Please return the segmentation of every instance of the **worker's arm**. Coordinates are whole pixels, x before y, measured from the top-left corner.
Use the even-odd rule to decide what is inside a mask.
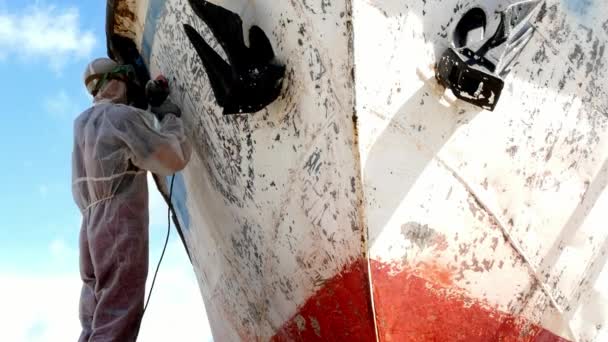
[[[165,115],[160,122],[160,129],[155,129],[150,123],[151,114],[146,112],[133,109],[129,115],[122,116],[121,131],[121,138],[125,143],[128,149],[129,159],[138,167],[163,176],[172,174],[184,168],[190,159],[191,153],[191,146],[187,140],[182,120],[174,115],[170,114]]]
[[[191,156],[191,147],[186,137],[182,119],[172,114],[166,114],[160,123],[160,133],[164,141],[160,141],[154,150],[153,159],[158,161],[170,172],[165,173],[155,170],[147,169],[153,172],[162,175],[172,174],[185,168]]]

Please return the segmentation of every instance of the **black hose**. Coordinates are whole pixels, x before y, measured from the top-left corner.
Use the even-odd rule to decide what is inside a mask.
[[[168,243],[170,235],[171,219],[171,202],[174,180],[176,175],[173,175],[171,181],[169,193],[168,216],[168,224],[166,237],[163,249],[157,265],[153,279],[142,314],[139,327],[138,326],[138,331],[136,335],[136,339],[137,339],[143,318],[151,298],[152,292],[154,287],[158,272],[164,256]]]

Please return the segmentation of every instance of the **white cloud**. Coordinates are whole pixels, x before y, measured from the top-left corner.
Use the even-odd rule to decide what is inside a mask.
[[[40,185],[39,188],[39,192],[42,198],[46,198],[48,194],[49,190],[48,186],[46,185]]]
[[[0,329],[0,341],[22,342],[63,341],[76,341],[80,333],[80,324],[78,318],[78,305],[81,283],[77,270],[54,275],[44,274],[0,272],[0,322],[11,322]],[[142,324],[139,341],[153,342],[162,341],[212,341],[212,336],[196,277],[181,242],[172,226],[172,236],[157,278],[150,303]],[[75,266],[78,259],[78,249],[68,244],[64,238],[59,237],[49,242],[47,255],[54,264],[70,264]],[[152,181],[150,185],[151,190],[150,209],[156,212],[151,218],[151,225],[163,226],[163,229],[151,230],[151,240],[164,240],[166,221],[166,206]],[[158,245],[152,244],[150,251],[150,261],[146,295],[148,294],[155,268],[161,251]]]
[[[5,322],[0,330],[0,340],[19,342],[58,341],[75,341],[80,333],[80,324],[78,318],[78,302],[81,284],[78,274],[59,275],[9,274],[0,274],[0,322]],[[144,318],[140,333],[139,341],[210,341],[211,334],[199,289],[191,267],[179,240],[173,240],[169,246],[166,257],[158,276],[150,304]],[[51,250],[56,249],[62,254],[66,245],[59,239],[51,244]],[[150,265],[149,286],[151,282],[156,260]]]
[[[194,272],[186,253],[181,240],[177,235],[172,220],[171,222],[171,239],[169,243],[157,277],[148,309],[145,314],[141,328],[139,340],[144,341],[213,341],[204,304]],[[158,191],[157,187],[150,173],[148,174],[150,224],[150,242],[164,242],[167,224],[167,206],[165,201]],[[149,273],[146,296],[148,293],[161,252],[162,244],[151,243]],[[157,250],[152,246],[158,246]]]
[[[54,239],[50,244],[49,248],[51,252],[52,255],[60,255],[64,253],[66,251],[67,247],[65,241],[62,239]]]
[[[150,224],[151,229],[157,229],[161,226],[163,231],[166,230],[168,209],[165,200],[161,195],[158,190],[155,182],[151,174],[149,172],[147,177],[149,192],[149,202]],[[170,223],[173,225],[173,222]]]
[[[0,12],[0,60],[5,59],[10,56],[15,56],[28,59],[35,58],[47,59],[49,64],[54,70],[58,70],[71,59],[89,58],[96,43],[96,39],[92,32],[81,28],[79,11],[75,8],[58,9],[54,6],[46,6],[36,5],[28,7],[21,13]]]
[[[61,238],[57,238],[50,243],[49,248],[52,258],[63,259],[66,257],[77,257],[78,255],[75,251],[68,247],[66,241]]]
[[[174,239],[170,243],[167,249],[164,261],[160,269],[150,303],[143,320],[139,340],[144,341],[210,341],[212,337],[199,287],[190,263],[184,250],[181,241],[173,235]],[[150,286],[157,261],[157,256],[153,256],[151,260],[148,287]],[[160,251],[151,251],[153,255]]]
[[[76,104],[74,99],[69,97],[65,90],[61,90],[52,96],[47,97],[44,101],[44,107],[47,112],[54,118],[59,119],[68,119],[75,118],[81,111],[79,107]]]
[[[6,322],[0,332],[0,339],[6,341],[27,342],[44,341],[77,341],[79,326],[77,315],[78,295],[80,288],[77,277],[56,276],[50,277],[23,276],[2,274],[0,285],[0,302],[3,306],[0,310],[0,321]]]

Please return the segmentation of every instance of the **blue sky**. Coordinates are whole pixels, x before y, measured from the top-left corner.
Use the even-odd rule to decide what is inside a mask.
[[[75,2],[34,3],[10,1],[0,4],[0,71],[5,81],[0,83],[0,92],[4,100],[4,118],[1,131],[0,153],[3,157],[3,169],[6,189],[0,199],[0,209],[3,213],[5,235],[0,241],[0,270],[10,269],[17,271],[23,268],[19,264],[5,262],[18,260],[27,264],[31,270],[43,271],[48,265],[48,259],[40,257],[41,251],[49,249],[49,241],[60,238],[67,244],[76,244],[75,227],[79,220],[79,214],[71,199],[70,181],[71,167],[72,119],[91,102],[81,87],[82,69],[91,55],[105,55],[103,26],[105,7],[104,1],[91,1],[89,7],[77,8]],[[61,47],[53,43],[43,47],[37,40],[46,33],[50,35],[49,40],[74,40],[72,44]],[[52,17],[66,15],[62,23],[52,23]],[[39,16],[47,16],[48,23],[44,23]]]
[[[9,319],[14,323],[10,329],[0,330],[0,341],[42,341],[75,340],[78,334],[77,305],[79,287],[77,243],[81,216],[72,199],[70,182],[71,172],[72,124],[74,118],[90,105],[90,99],[82,84],[82,73],[87,62],[92,58],[106,55],[105,40],[105,1],[28,1],[0,0],[0,92],[3,104],[0,131],[0,150],[4,190],[0,200],[1,229],[0,248],[0,320]],[[162,340],[163,336],[177,338],[181,334],[191,340],[207,341],[209,337],[202,301],[194,275],[176,234],[174,234],[142,330],[142,341]],[[163,243],[166,227],[166,206],[151,186],[151,273],[154,268]],[[162,322],[166,315],[177,321],[168,329],[165,324],[153,324],[156,320]],[[175,319],[175,310],[184,314]]]

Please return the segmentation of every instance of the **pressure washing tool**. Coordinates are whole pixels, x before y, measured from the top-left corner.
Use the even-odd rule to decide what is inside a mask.
[[[145,94],[148,104],[153,107],[157,107],[163,104],[169,95],[170,92],[168,80],[162,75],[159,75],[153,80],[148,81],[145,87]]]

